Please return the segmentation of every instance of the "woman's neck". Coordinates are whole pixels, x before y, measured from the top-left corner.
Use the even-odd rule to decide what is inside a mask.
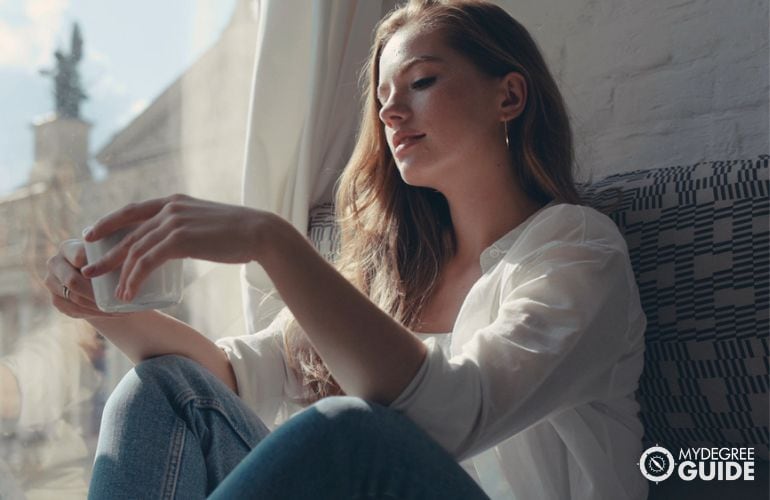
[[[531,199],[518,189],[497,189],[503,186],[499,186],[490,190],[466,190],[454,196],[447,196],[453,226],[457,243],[457,250],[452,259],[456,264],[474,265],[479,262],[480,254],[496,241],[523,222],[544,205]]]

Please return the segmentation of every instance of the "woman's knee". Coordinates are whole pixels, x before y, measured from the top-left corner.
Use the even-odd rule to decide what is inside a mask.
[[[178,373],[195,372],[204,368],[196,362],[185,356],[173,354],[169,354],[146,359],[137,364],[134,368],[140,375],[150,377],[165,376],[169,373],[178,372]]]
[[[347,457],[356,456],[369,446],[377,433],[376,417],[371,403],[360,398],[347,396],[332,396],[320,400],[291,417],[270,434],[266,439],[260,455],[271,456],[271,464],[275,461],[274,453],[278,453],[286,463],[301,468],[305,466],[315,468],[341,466],[339,462]],[[322,464],[316,463],[321,456],[325,457]]]
[[[311,406],[318,416],[332,425],[350,428],[353,427],[364,427],[370,425],[377,425],[377,421],[381,420],[389,416],[385,414],[390,410],[382,406],[359,397],[349,396],[332,396],[320,400]]]
[[[352,396],[332,396],[319,400],[311,406],[328,419],[352,419],[365,418],[371,415],[374,409],[371,403],[361,398]]]
[[[321,434],[328,435],[330,439],[334,439],[352,443],[366,443],[370,447],[395,445],[402,442],[407,443],[429,442],[433,445],[438,446],[431,438],[408,417],[402,413],[383,405],[356,397],[344,396],[333,396],[321,400],[308,408],[307,418],[311,419],[310,425]]]
[[[126,373],[115,388],[107,401],[107,405],[123,404],[127,402],[143,400],[153,396],[160,396],[178,391],[185,382],[197,368],[197,364],[188,358],[177,355],[165,355],[147,359],[139,363]]]
[[[312,415],[316,425],[320,425],[329,433],[355,434],[376,432],[393,419],[401,419],[400,415],[393,414],[394,412],[378,404],[358,397],[348,396],[333,396],[322,399],[308,408],[308,415]]]

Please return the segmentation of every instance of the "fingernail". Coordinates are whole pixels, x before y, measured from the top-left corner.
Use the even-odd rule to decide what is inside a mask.
[[[122,300],[122,287],[119,286],[116,290],[115,293],[115,298],[119,300]]]
[[[87,265],[81,269],[81,273],[85,276],[88,277],[92,274],[94,270],[94,266],[92,265]]]
[[[92,227],[88,227],[84,232],[84,238],[87,239],[91,239],[91,238],[93,234],[93,229]]]

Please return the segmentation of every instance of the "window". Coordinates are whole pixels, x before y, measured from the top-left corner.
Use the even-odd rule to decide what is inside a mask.
[[[0,495],[32,491],[85,498],[104,402],[131,364],[85,321],[69,319],[52,307],[44,281],[47,261],[64,239],[79,237],[82,229],[104,214],[128,203],[179,192],[227,203],[240,203],[240,187],[257,24],[248,0],[106,3],[42,0],[13,0],[0,4],[0,93],[15,96],[5,106],[0,128],[0,376]],[[238,267],[185,261],[185,299],[181,305],[165,310],[213,338],[244,332]]]

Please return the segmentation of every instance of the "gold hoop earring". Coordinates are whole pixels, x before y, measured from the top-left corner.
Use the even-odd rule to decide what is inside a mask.
[[[508,149],[510,148],[509,144],[508,127],[508,123],[506,120],[504,123],[504,128],[505,138],[506,148]]]

